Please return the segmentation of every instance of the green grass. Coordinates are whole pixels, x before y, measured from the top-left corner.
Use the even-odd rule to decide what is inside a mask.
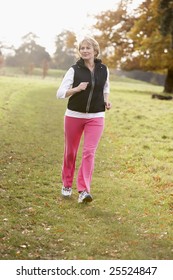
[[[94,199],[90,205],[78,205],[77,200],[78,196],[74,180],[74,189],[72,198],[67,200],[61,197],[61,168],[63,156],[63,122],[66,100],[56,100],[55,95],[60,79],[55,80],[48,78],[44,80],[35,77],[31,78],[13,77],[0,77],[0,140],[1,144],[0,155],[0,184],[1,204],[0,259],[7,259],[131,259],[162,259],[173,259],[173,179],[172,175],[173,157],[173,145],[172,122],[173,116],[172,101],[161,101],[151,99],[151,92],[161,92],[162,88],[145,83],[128,79],[114,78],[111,83],[111,99],[113,106],[111,110],[106,113],[106,123],[105,130],[96,154],[95,169],[91,188]],[[79,166],[81,157],[81,146],[77,161],[77,167]]]

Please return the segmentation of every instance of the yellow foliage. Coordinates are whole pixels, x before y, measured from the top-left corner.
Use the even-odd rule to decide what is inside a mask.
[[[160,28],[161,15],[159,12],[159,0],[146,0],[131,14],[128,13],[128,6],[123,3],[114,11],[107,11],[97,16],[97,22],[95,26],[96,30],[99,30],[99,35],[97,38],[103,51],[103,57],[112,68],[118,66],[125,69],[161,70],[173,68],[173,51],[171,48],[171,35],[163,36],[161,35]],[[108,52],[111,48],[111,53]]]

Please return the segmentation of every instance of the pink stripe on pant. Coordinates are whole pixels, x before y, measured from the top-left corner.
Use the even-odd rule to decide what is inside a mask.
[[[92,178],[92,174],[94,169],[94,163],[95,153],[104,128],[104,118],[102,117],[95,118],[89,119],[69,117],[70,116],[65,116],[64,128],[65,134],[65,143],[64,158],[62,174],[63,185],[66,186],[72,187],[75,169],[75,165],[77,153],[81,137],[84,132],[84,140],[82,156],[82,161],[78,172],[77,179],[77,188],[79,192],[85,190],[90,192],[90,186]]]

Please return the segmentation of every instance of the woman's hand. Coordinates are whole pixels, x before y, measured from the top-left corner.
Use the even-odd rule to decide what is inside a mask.
[[[81,82],[76,88],[78,92],[79,92],[86,89],[88,85],[89,82]]]
[[[109,102],[104,102],[105,104],[105,108],[108,110],[110,110],[112,106],[113,105]]]
[[[77,87],[69,89],[66,93],[65,97],[68,97],[73,95],[83,90],[85,90],[89,82],[81,82]]]

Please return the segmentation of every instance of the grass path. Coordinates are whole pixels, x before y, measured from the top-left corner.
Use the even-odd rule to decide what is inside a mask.
[[[0,235],[1,240],[0,247],[1,259],[173,259],[173,179],[172,175],[173,153],[173,145],[172,122],[173,116],[172,101],[151,100],[151,92],[160,92],[161,88],[144,83],[125,79],[116,79],[111,82],[111,99],[114,107],[106,114],[106,127],[97,152],[95,170],[91,189],[94,199],[90,205],[78,205],[75,181],[72,199],[65,200],[60,196],[61,182],[61,168],[63,153],[63,117],[67,101],[61,100],[56,101],[55,94],[59,81],[30,78],[2,77],[0,81],[0,140],[1,144],[0,157],[1,228]],[[80,162],[80,152],[79,152],[77,166]]]

